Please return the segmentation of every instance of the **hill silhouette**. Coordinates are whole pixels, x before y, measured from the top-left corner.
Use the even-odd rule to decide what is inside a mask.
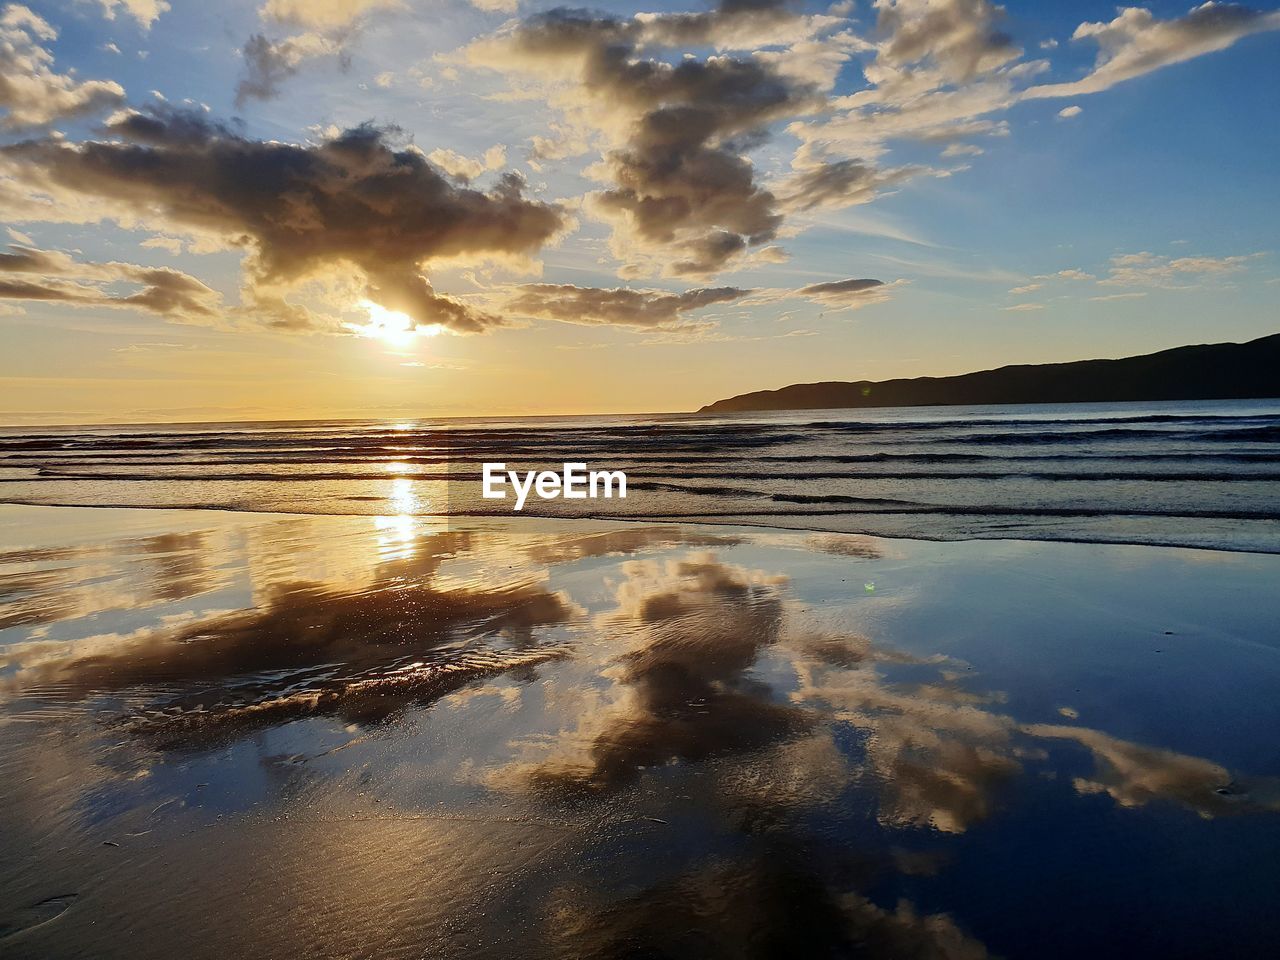
[[[1243,343],[1225,343],[1185,346],[1128,358],[1011,366],[954,376],[868,381],[806,383],[739,395],[703,406],[698,413],[906,406],[1280,398],[1280,333]]]

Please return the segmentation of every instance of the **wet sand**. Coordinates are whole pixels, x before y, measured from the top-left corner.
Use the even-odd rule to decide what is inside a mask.
[[[1,506],[0,527],[0,956],[20,958],[385,957],[1266,957],[1280,937],[1273,896],[1280,884],[1280,556],[1167,548],[1004,541],[937,543],[758,529],[566,521],[345,517]]]

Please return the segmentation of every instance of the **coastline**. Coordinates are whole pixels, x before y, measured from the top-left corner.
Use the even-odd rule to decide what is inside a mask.
[[[393,516],[429,520],[433,518],[461,523],[488,520],[535,524],[541,523],[641,525],[668,524],[836,534],[927,543],[1014,542],[1144,547],[1267,555],[1280,555],[1280,544],[1245,546],[1212,542],[1196,544],[1098,535],[1093,537],[1061,535],[999,535],[956,537],[930,537],[926,535],[882,532],[832,523],[821,525],[810,522],[815,517],[849,517],[846,513],[835,511],[811,514],[774,515],[767,521],[750,519],[739,513],[686,515],[656,514],[624,517],[601,515],[569,516],[527,513],[516,514],[497,510],[452,512],[447,514],[384,514],[321,512],[299,512],[262,507],[209,505],[193,506],[48,503],[0,498],[0,507],[42,508],[64,510],[147,511],[166,513],[214,513],[306,518],[327,517],[371,518]],[[1094,514],[1103,522],[1117,516],[1130,517],[1134,514]]]

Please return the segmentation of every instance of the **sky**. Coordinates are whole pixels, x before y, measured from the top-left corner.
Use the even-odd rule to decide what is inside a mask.
[[[1184,344],[1247,340],[1280,331],[1280,8],[1156,1],[1132,8],[1087,0],[842,0],[833,4],[743,0],[566,8],[521,0],[60,0],[0,6],[0,304],[0,424],[629,413],[690,410],[727,396],[799,382],[947,375],[1010,364],[1135,355]]]

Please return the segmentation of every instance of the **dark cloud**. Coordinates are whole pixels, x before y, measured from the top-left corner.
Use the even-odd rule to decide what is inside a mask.
[[[884,285],[882,280],[870,279],[847,279],[845,280],[817,283],[801,288],[797,293],[802,296],[819,297],[830,295],[844,296],[860,294]]]
[[[615,325],[642,328],[670,327],[688,322],[685,313],[716,304],[733,302],[751,291],[728,287],[690,290],[680,294],[619,288],[613,289],[586,288],[568,284],[531,284],[519,287],[519,294],[507,304],[507,311],[513,314],[590,325]]]
[[[237,85],[235,103],[241,109],[251,100],[269,100],[279,95],[284,81],[296,74],[303,61],[324,56],[337,56],[345,69],[349,62],[348,56],[338,41],[315,33],[307,33],[274,41],[260,33],[251,36],[243,46],[244,74]]]
[[[885,189],[906,181],[921,173],[927,172],[927,167],[911,166],[885,170],[856,159],[842,159],[814,165],[789,178],[782,191],[784,206],[793,211],[808,211],[824,208],[838,208],[869,202],[874,199]]]
[[[274,288],[313,278],[360,272],[367,281],[370,299],[410,315],[419,324],[438,324],[458,332],[476,332],[498,324],[499,319],[435,292],[421,270],[432,259],[455,256],[515,256],[531,254],[567,225],[560,207],[525,199],[522,179],[507,173],[491,192],[459,186],[434,167],[416,148],[393,146],[392,132],[366,124],[316,146],[252,140],[196,115],[169,111],[117,117],[108,129],[121,139],[73,143],[51,138],[0,146],[0,156],[16,175],[37,188],[82,201],[89,198],[100,218],[135,219],[217,236],[250,252],[246,265],[250,292],[268,298]]]
[[[851,278],[811,284],[797,289],[775,288],[762,290],[757,293],[752,302],[765,303],[791,299],[802,299],[812,301],[832,309],[855,309],[887,301],[893,289],[905,281],[898,280],[888,283],[877,279],[865,278]]]
[[[172,319],[208,323],[217,315],[220,298],[216,292],[197,279],[179,271],[118,262],[98,263],[78,262],[61,253],[11,245],[8,253],[0,254],[0,299],[39,301],[56,301],[82,306],[135,307]],[[111,285],[122,284],[142,287],[131,292],[113,292]]]
[[[22,273],[64,273],[70,262],[69,258],[52,252],[14,245],[10,245],[8,253],[0,253],[0,272],[7,273],[13,272]]]
[[[193,148],[206,145],[216,138],[232,138],[240,135],[236,126],[215,119],[202,112],[179,108],[167,103],[158,103],[148,107],[146,112],[131,109],[117,112],[109,118],[104,128],[107,133],[140,144],[168,147],[186,146]]]
[[[642,563],[624,568],[629,578],[618,590],[619,608],[601,624],[610,632],[629,635],[634,642],[618,659],[615,679],[626,692],[619,706],[596,718],[584,717],[584,727],[561,755],[533,765],[516,764],[497,777],[557,798],[605,795],[632,784],[644,769],[674,762],[698,762],[729,754],[757,749],[806,731],[814,720],[810,713],[774,699],[768,688],[747,675],[762,650],[776,642],[783,610],[777,580],[718,561],[713,555],[695,554],[660,569]]]
[[[573,65],[584,102],[626,121],[622,145],[605,153],[603,168],[613,185],[592,198],[592,209],[615,223],[615,252],[621,257],[665,255],[665,271],[678,275],[708,275],[725,267],[734,257],[775,237],[782,220],[774,195],[757,183],[754,168],[742,152],[762,140],[771,122],[812,109],[821,101],[813,87],[784,76],[762,60],[719,56],[704,60],[688,58],[672,63],[640,56],[642,47],[680,44],[719,18],[740,16],[736,9],[695,18],[655,17],[626,21],[563,9],[531,17],[498,42],[480,46],[474,58],[500,70],[516,66],[558,74]],[[776,5],[750,5],[742,15],[776,14]]]

